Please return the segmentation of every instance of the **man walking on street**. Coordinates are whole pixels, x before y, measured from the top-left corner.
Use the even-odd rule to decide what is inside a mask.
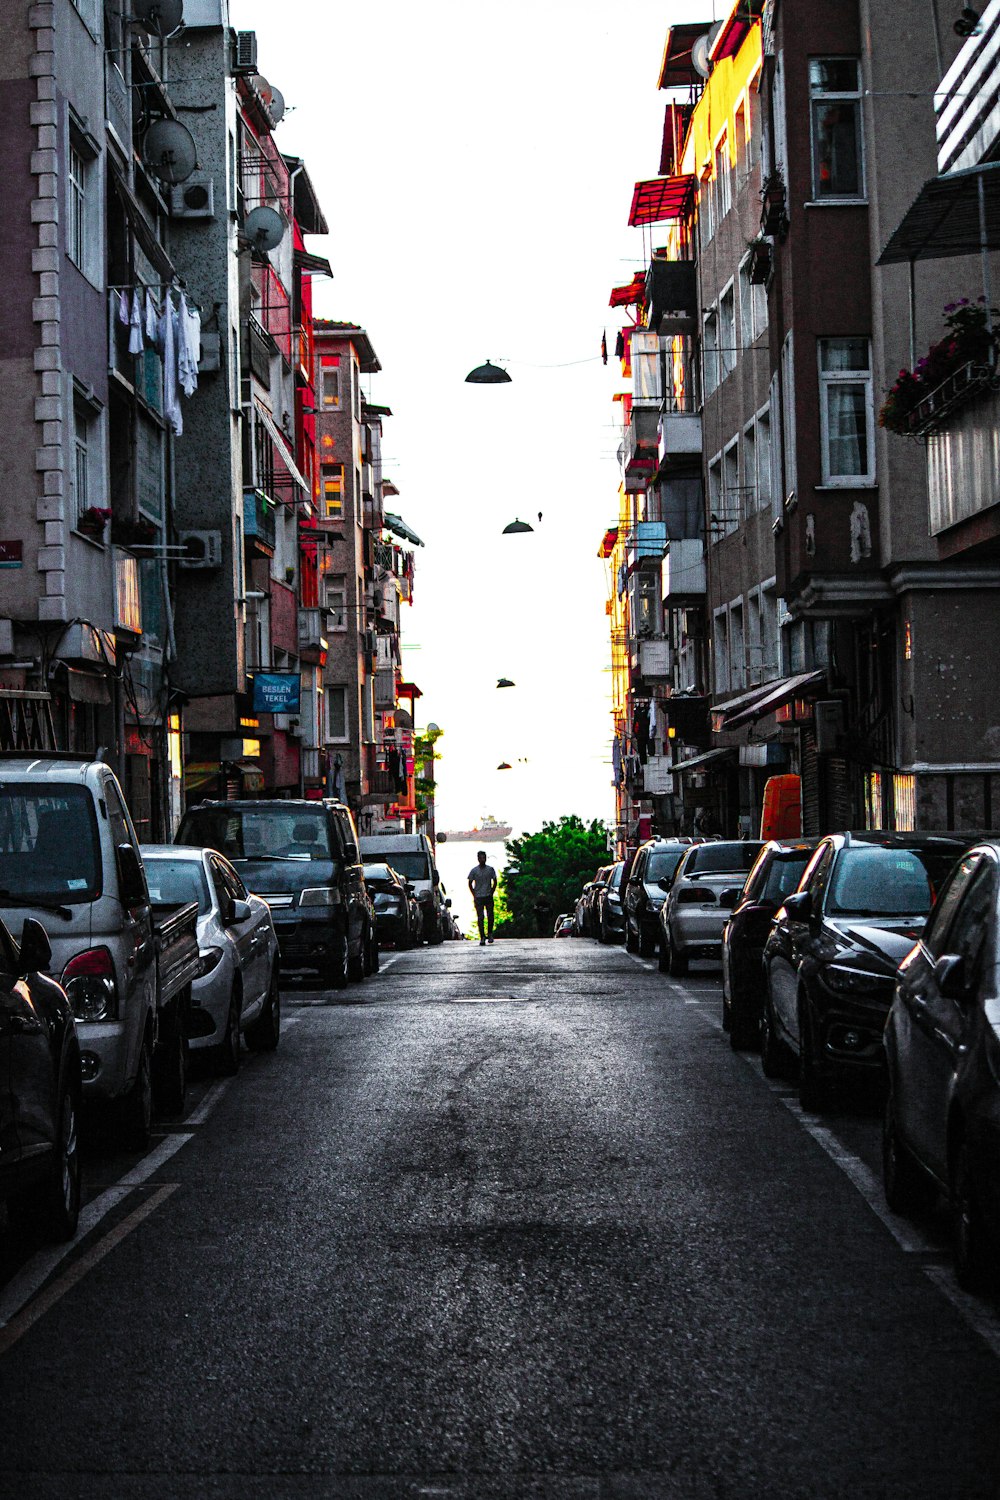
[[[468,882],[475,904],[481,946],[493,943],[494,913],[494,895],[497,885],[497,876],[495,870],[486,863],[486,851],[479,851],[477,855],[478,864],[469,872]]]

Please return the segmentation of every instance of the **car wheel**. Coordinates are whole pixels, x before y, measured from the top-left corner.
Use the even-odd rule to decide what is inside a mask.
[[[58,1136],[50,1171],[38,1189],[11,1200],[9,1209],[17,1222],[27,1228],[37,1229],[49,1240],[63,1242],[71,1240],[77,1231],[81,1192],[78,1126],[78,1101],[70,1083],[64,1081],[61,1089],[58,1114]]]
[[[347,987],[349,980],[349,963],[348,946],[346,934],[339,934],[335,940],[327,971],[327,976],[330,987],[335,990],[341,990]]]
[[[145,1150],[150,1142],[153,1102],[151,1040],[148,1031],[142,1041],[136,1077],[130,1089],[120,1105],[120,1118],[122,1133],[128,1146],[133,1149]]]
[[[892,1212],[907,1215],[927,1205],[931,1196],[930,1185],[913,1156],[900,1138],[896,1119],[893,1093],[890,1086],[883,1117],[882,1150],[883,1179],[886,1201]]]
[[[763,1074],[770,1079],[781,1079],[786,1074],[788,1060],[786,1051],[778,1036],[769,992],[765,997],[762,1012],[759,1035],[760,1052]]]
[[[653,956],[657,947],[657,943],[656,938],[652,936],[640,927],[638,941],[638,952],[640,957],[647,958]]]
[[[363,932],[360,938],[357,955],[349,955],[348,964],[348,972],[350,980],[354,982],[360,982],[364,980],[367,974],[366,953],[366,936]]]
[[[227,1015],[226,1026],[222,1041],[211,1051],[215,1071],[222,1076],[233,1076],[239,1071],[241,1056],[240,1016],[241,1010],[238,990],[234,986]]]
[[[632,926],[630,922],[626,921],[625,932],[625,945],[628,952],[633,953],[637,951],[638,944],[632,930]]]
[[[821,1073],[812,1029],[805,1004],[800,1001],[799,1089],[799,1101],[802,1108],[811,1112],[823,1112],[830,1106],[832,1090],[829,1082]]]
[[[380,964],[380,952],[377,932],[372,926],[369,930],[368,961],[368,973],[373,975],[379,972]]]
[[[245,1034],[248,1047],[255,1052],[276,1050],[279,1044],[280,1032],[280,995],[276,968],[272,973],[267,999],[260,1017],[247,1029]]]
[[[598,921],[598,926],[596,936],[599,943],[606,946],[609,941],[608,933],[604,919],[602,914]]]
[[[678,951],[667,927],[666,936],[669,950],[668,965],[668,971],[672,977],[682,978],[687,975],[689,962],[687,957]]]
[[[953,1221],[953,1249],[957,1279],[964,1290],[979,1293],[990,1291],[995,1286],[997,1269],[975,1186],[968,1143],[963,1140],[957,1152],[952,1175],[951,1202]]]
[[[740,1051],[757,1049],[760,1035],[760,1023],[758,1015],[749,1006],[746,999],[741,997],[737,991],[730,990],[728,1005],[729,1036],[732,1049]],[[724,1014],[727,1008],[724,998]]]

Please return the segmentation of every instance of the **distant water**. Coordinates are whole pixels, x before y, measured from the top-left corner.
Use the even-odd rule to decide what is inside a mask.
[[[476,925],[474,902],[468,888],[468,874],[477,861],[477,850],[484,849],[487,854],[487,861],[499,874],[506,865],[507,859],[503,841],[493,842],[487,840],[482,842],[448,842],[436,845],[437,866],[443,883],[452,902],[452,908],[462,932],[471,933]]]

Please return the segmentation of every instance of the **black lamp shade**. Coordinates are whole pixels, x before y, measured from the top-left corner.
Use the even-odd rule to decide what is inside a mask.
[[[515,686],[513,681],[504,677],[497,680],[497,688],[509,688]]]
[[[511,383],[511,378],[506,370],[492,364],[487,360],[484,364],[473,369],[466,377],[466,383],[488,384]]]
[[[503,535],[533,532],[533,527],[528,523],[516,519],[503,528]]]

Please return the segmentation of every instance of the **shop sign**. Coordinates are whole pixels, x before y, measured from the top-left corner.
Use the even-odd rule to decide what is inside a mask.
[[[23,540],[5,539],[0,539],[0,568],[20,568],[23,564]]]
[[[263,673],[257,672],[253,680],[253,713],[296,714],[300,712],[301,673]]]

